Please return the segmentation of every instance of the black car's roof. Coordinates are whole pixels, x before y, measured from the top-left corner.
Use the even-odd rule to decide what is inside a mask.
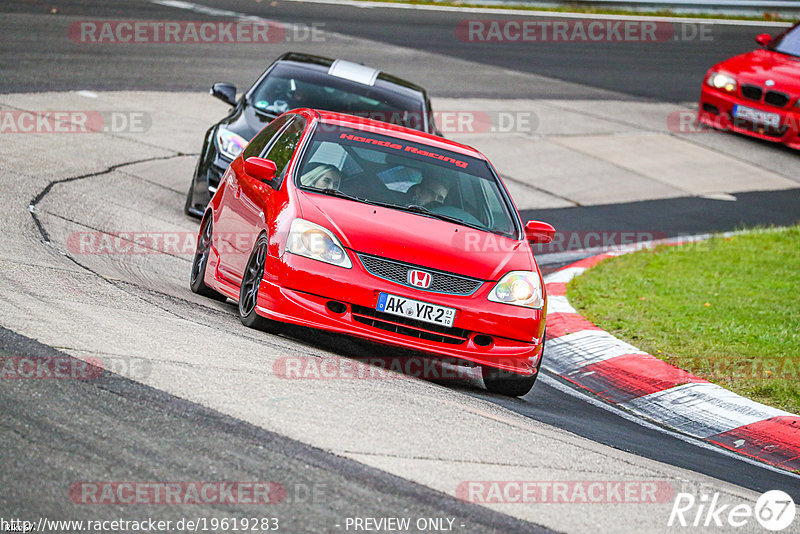
[[[336,60],[329,58],[309,54],[294,52],[286,52],[275,61],[296,63],[308,68],[323,72],[327,72]],[[411,82],[384,72],[378,70],[377,79],[389,83],[411,90],[420,92],[426,94],[425,88]]]

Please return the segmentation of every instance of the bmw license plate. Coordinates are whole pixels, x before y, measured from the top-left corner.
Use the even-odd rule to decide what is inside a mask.
[[[734,117],[750,121],[756,124],[762,125],[774,128],[780,128],[780,115],[776,113],[765,112],[745,106],[739,105],[734,105],[733,112]]]
[[[380,292],[376,309],[377,311],[418,320],[425,322],[448,327],[452,326],[454,319],[456,310],[452,308],[436,305],[390,294]]]

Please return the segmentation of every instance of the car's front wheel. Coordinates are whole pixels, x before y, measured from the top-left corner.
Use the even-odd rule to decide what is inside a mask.
[[[266,236],[262,235],[257,240],[252,251],[244,273],[240,289],[238,309],[241,322],[246,326],[270,333],[276,333],[280,331],[280,326],[278,322],[267,319],[257,314],[256,309],[258,298],[258,293],[264,272],[267,254],[268,240]]]
[[[482,370],[484,383],[486,387],[490,392],[508,396],[523,396],[531,390],[538,375],[526,376],[500,369],[483,366]]]
[[[520,397],[526,395],[533,387],[539,374],[544,354],[542,353],[536,367],[536,373],[531,376],[527,376],[495,368],[484,366],[482,368],[482,373],[485,386],[490,392],[508,396],[515,396]],[[545,336],[542,337],[544,343]]]
[[[213,231],[213,222],[210,213],[203,221],[197,244],[196,252],[193,260],[190,281],[190,287],[193,292],[222,302],[226,301],[226,297],[208,286],[204,282],[207,264],[211,248]]]

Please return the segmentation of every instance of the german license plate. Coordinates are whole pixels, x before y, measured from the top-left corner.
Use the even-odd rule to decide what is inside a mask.
[[[733,111],[734,117],[750,121],[756,124],[762,125],[778,129],[780,126],[780,115],[776,113],[765,112],[745,106],[739,105],[735,105]]]
[[[419,301],[386,293],[380,293],[376,309],[378,311],[394,315],[401,316],[425,322],[448,327],[452,326],[454,320],[456,309],[437,305]]]

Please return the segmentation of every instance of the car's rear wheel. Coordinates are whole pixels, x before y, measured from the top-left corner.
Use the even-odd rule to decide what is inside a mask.
[[[526,395],[533,387],[539,374],[544,354],[542,352],[536,367],[536,373],[531,376],[527,376],[500,369],[484,366],[482,368],[482,373],[485,386],[490,392],[510,396],[515,396],[520,397]]]
[[[280,323],[265,318],[257,314],[256,309],[258,301],[258,293],[264,272],[266,261],[268,242],[266,236],[262,235],[257,240],[252,251],[244,273],[240,289],[238,310],[241,322],[246,326],[270,333],[276,333],[280,331]]]
[[[193,292],[212,299],[224,302],[226,298],[225,296],[206,285],[204,281],[209,254],[211,249],[213,230],[213,223],[210,213],[203,221],[192,266],[190,282],[190,287]]]

